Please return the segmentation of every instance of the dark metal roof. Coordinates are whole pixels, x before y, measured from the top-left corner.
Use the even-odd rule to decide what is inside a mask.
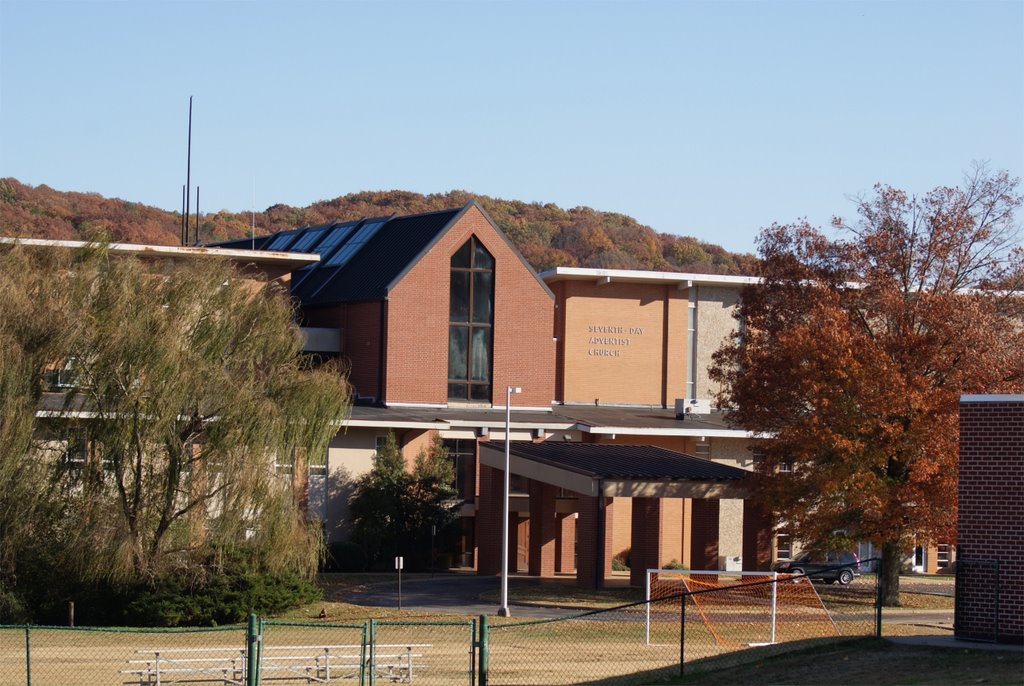
[[[319,225],[285,231],[256,239],[255,250],[265,250],[275,243],[279,246],[312,245],[307,251],[319,253],[322,261],[296,273],[292,281],[292,293],[306,308],[341,303],[384,299],[392,286],[443,233],[466,207],[412,215],[370,218],[354,221]],[[254,247],[251,238],[215,244],[219,247]],[[303,239],[313,231],[318,234],[315,242]]]
[[[599,444],[549,441],[540,443],[514,441],[510,443],[510,455],[600,479],[664,480],[675,481],[733,481],[749,476],[749,472],[701,458],[653,446],[639,445]],[[504,451],[504,443],[500,441],[487,441],[480,445],[499,451]]]
[[[361,247],[356,258],[351,259],[347,264],[330,272],[329,280],[315,293],[309,294],[308,300],[300,295],[303,305],[313,306],[355,301],[380,300],[385,298],[390,287],[443,233],[465,208],[460,208],[429,213],[396,217],[386,222],[366,244]]]

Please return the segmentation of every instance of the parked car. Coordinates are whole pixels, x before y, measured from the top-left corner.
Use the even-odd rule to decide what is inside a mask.
[[[851,583],[860,572],[860,560],[856,554],[848,551],[838,552],[832,551],[823,556],[814,554],[810,552],[804,552],[792,561],[784,562],[776,566],[776,571],[789,574],[804,575],[811,579],[818,579],[831,584],[837,581],[844,585]]]

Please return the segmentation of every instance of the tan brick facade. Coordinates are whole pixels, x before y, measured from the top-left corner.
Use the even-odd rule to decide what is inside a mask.
[[[583,281],[562,281],[552,285],[559,303],[555,328],[559,340],[557,400],[568,403],[621,404],[671,406],[675,398],[684,397],[687,353],[687,292],[676,287],[654,284],[624,284],[604,285]]]

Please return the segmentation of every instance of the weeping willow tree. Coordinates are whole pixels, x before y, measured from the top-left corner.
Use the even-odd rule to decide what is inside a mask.
[[[226,561],[242,560],[255,571],[313,574],[320,554],[320,527],[308,522],[289,479],[275,473],[276,456],[322,452],[347,415],[349,390],[344,374],[334,366],[310,366],[301,353],[302,341],[285,288],[240,272],[237,266],[210,256],[176,262],[120,256],[101,244],[77,251],[6,244],[0,247],[0,574],[11,585],[21,557],[37,556],[44,547],[48,559],[79,579],[135,583],[168,574],[208,574]],[[47,392],[47,371],[62,369],[62,392]]]

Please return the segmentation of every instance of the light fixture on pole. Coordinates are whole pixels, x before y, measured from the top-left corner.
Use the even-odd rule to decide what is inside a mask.
[[[506,391],[505,447],[504,458],[503,518],[502,531],[501,566],[501,602],[497,615],[504,617],[510,616],[508,605],[509,529],[510,470],[510,419],[511,395],[521,393],[522,389],[519,387],[507,386]]]

